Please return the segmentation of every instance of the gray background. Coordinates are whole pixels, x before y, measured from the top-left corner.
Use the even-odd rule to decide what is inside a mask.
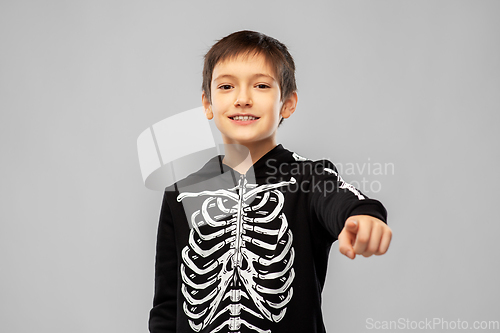
[[[286,147],[310,158],[328,158],[339,164],[393,163],[395,172],[376,176],[365,171],[343,176],[347,181],[365,180],[382,184],[378,193],[365,193],[383,201],[389,212],[389,222],[395,235],[387,256],[351,261],[339,255],[337,245],[332,248],[327,284],[324,291],[324,316],[329,332],[367,332],[366,320],[421,320],[439,318],[450,321],[500,320],[499,264],[498,182],[500,105],[500,1],[202,1],[194,2],[142,1],[1,1],[0,6],[0,136],[2,180],[0,190],[0,332],[145,332],[153,294],[155,238],[162,193],[146,189],[141,179],[135,142],[142,130],[172,114],[200,106],[202,57],[214,41],[237,30],[250,29],[267,33],[287,44],[296,61],[299,92],[298,110],[279,130],[279,141]]]

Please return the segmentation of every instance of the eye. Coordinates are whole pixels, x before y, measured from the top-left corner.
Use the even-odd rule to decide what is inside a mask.
[[[230,85],[223,85],[219,86],[219,89],[226,90],[228,90],[232,88],[232,86]]]
[[[257,87],[262,89],[266,89],[271,87],[270,86],[266,84],[258,84]]]

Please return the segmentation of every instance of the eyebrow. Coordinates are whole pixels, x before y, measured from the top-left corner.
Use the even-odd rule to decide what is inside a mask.
[[[252,75],[251,78],[262,77],[266,77],[271,79],[275,81],[275,79],[271,76],[267,74],[259,73]],[[214,81],[216,81],[226,77],[236,79],[236,77],[232,75],[228,74],[223,74],[214,79]]]

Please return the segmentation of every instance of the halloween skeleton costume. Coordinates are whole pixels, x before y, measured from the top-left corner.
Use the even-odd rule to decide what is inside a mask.
[[[253,167],[255,178],[240,174],[223,163],[221,155],[213,158],[201,170],[165,190],[159,222],[156,259],[155,294],[149,324],[151,333],[176,332],[256,332],[260,333],[301,332],[325,332],[321,310],[321,292],[325,281],[329,250],[343,227],[345,220],[351,215],[370,215],[386,221],[386,210],[380,202],[369,198],[350,185],[344,182],[331,162],[308,160],[278,145],[255,163]]]

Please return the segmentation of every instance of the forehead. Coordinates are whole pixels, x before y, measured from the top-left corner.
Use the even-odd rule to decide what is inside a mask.
[[[257,76],[262,74],[276,80],[275,72],[271,65],[264,55],[260,54],[252,54],[248,55],[244,54],[245,55],[238,55],[233,58],[226,59],[218,63],[214,68],[212,76],[212,81],[216,81],[223,77],[248,78]]]

